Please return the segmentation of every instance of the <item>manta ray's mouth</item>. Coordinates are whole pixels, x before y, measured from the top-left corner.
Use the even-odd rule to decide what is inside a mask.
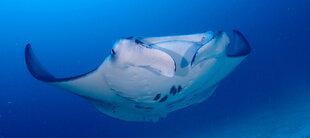
[[[183,70],[185,69],[195,61],[196,56],[197,52],[200,48],[208,46],[207,44],[213,41],[220,33],[210,31],[207,32],[198,34],[179,36],[170,36],[160,37],[150,38],[132,37],[128,37],[127,39],[132,41],[139,46],[140,46],[153,49],[157,49],[162,51],[171,56],[174,61],[175,61],[176,66],[177,74],[181,75],[181,74],[185,75],[187,71]],[[181,69],[183,73],[179,74]]]

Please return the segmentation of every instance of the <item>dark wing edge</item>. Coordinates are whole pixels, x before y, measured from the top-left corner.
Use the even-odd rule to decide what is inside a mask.
[[[61,78],[57,78],[54,76],[43,67],[37,59],[32,49],[31,44],[27,44],[25,50],[25,58],[27,67],[29,71],[32,75],[33,76],[37,79],[46,82],[56,82],[69,81],[73,80],[86,76],[86,75],[91,73],[98,69],[97,68],[89,72],[79,75],[71,77]]]
[[[233,30],[233,34],[232,41],[228,46],[226,51],[226,55],[229,57],[239,57],[248,55],[251,51],[250,45],[245,37],[241,32],[237,30]]]

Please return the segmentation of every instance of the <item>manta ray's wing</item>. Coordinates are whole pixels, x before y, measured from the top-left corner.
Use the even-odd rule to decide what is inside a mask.
[[[197,51],[192,61],[192,66],[198,65],[200,63],[206,61],[210,59],[215,59],[219,61],[221,63],[217,70],[216,77],[213,78],[214,83],[219,81],[230,73],[243,59],[247,57],[251,50],[248,42],[243,35],[243,34],[236,30],[234,30],[231,39],[228,36],[225,32],[219,32],[215,34],[214,39],[207,43],[199,49]]]
[[[101,76],[102,68],[98,68],[94,70],[84,74],[72,77],[66,78],[59,78],[55,77],[46,70],[44,68],[39,62],[36,58],[33,52],[30,44],[29,43],[26,47],[25,52],[25,57],[27,66],[31,74],[37,79],[57,86],[61,87],[74,93],[81,96],[90,98],[95,97],[100,98],[103,96],[108,96],[108,93],[101,93],[108,89],[108,87],[103,78],[103,74]]]

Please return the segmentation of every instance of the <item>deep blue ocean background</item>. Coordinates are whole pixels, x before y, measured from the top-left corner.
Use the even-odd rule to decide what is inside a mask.
[[[55,0],[51,1],[37,0],[0,0],[0,138],[12,138],[77,137],[144,137],[176,137],[180,138],[201,137],[310,137],[310,0],[304,0],[168,0]],[[168,114],[167,118],[156,123],[150,122],[130,122],[118,120],[101,113],[85,100],[68,92],[39,81],[32,77],[26,67],[24,56],[24,48],[27,43],[31,43],[35,53],[39,59],[48,70],[57,76],[65,77],[84,73],[99,66],[109,53],[115,41],[128,36],[153,36],[176,35],[196,33],[212,30],[231,31],[236,28],[243,33],[248,40],[252,48],[252,53],[226,78],[222,82],[214,94],[204,103],[196,105]]]

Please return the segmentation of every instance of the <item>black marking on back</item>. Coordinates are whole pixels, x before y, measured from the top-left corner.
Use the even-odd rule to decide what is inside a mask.
[[[170,94],[175,95],[177,91],[175,86],[172,86],[170,90]]]
[[[137,39],[135,41],[136,44],[145,44],[143,42]]]
[[[115,52],[113,48],[111,51],[111,55],[115,55]]]
[[[156,101],[161,97],[161,94],[157,94],[154,98],[153,100]]]
[[[161,103],[167,100],[168,99],[168,95],[165,96],[158,102]]]
[[[130,36],[125,39],[133,39],[135,37],[132,36]]]

